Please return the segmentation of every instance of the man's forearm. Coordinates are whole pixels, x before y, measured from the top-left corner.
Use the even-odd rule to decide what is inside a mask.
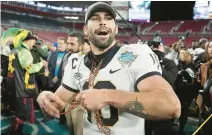
[[[74,101],[74,99],[76,95],[76,93],[69,91],[68,90],[64,91],[64,87],[62,86],[60,86],[55,93],[56,96],[62,100],[65,104],[65,106],[58,106],[58,105],[53,103],[51,104],[55,104],[54,105],[60,112],[63,111],[67,104],[68,105],[73,99]]]
[[[34,65],[33,63],[30,69],[28,71],[30,74],[39,72],[43,66],[43,63],[41,62],[35,64]]]
[[[111,105],[120,110],[121,111],[127,112],[140,117],[147,119],[155,120],[164,119],[168,119],[175,118],[179,117],[180,114],[179,110],[180,106],[178,102],[174,102],[177,100],[174,100],[175,96],[174,96],[168,92],[163,90],[157,90],[149,92],[129,92],[113,90],[107,90],[106,93],[106,102]]]

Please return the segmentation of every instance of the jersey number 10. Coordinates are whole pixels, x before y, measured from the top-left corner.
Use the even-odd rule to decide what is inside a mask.
[[[118,116],[119,114],[118,109],[115,108],[111,106],[110,105],[108,111],[109,111],[111,112],[106,112],[107,114],[110,113],[110,118],[104,118],[104,114],[102,114],[104,112],[102,108],[101,112],[100,110],[102,116],[101,117],[103,124],[107,126],[113,126],[118,120]],[[94,88],[99,89],[105,89],[103,88],[110,89],[116,89],[116,87],[109,81],[100,81],[96,83],[94,87]],[[88,82],[85,82],[84,86],[83,84],[83,90],[89,89],[88,88]],[[88,112],[88,119],[91,123],[91,112]],[[97,94],[96,96],[98,96]]]

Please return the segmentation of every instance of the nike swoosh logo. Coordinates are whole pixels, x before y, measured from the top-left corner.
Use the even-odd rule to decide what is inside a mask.
[[[122,69],[113,70],[113,72],[111,68],[110,70],[110,74],[112,74],[120,70]]]

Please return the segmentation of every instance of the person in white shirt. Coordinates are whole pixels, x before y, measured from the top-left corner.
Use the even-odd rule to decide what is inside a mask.
[[[83,135],[100,135],[104,134],[119,135],[144,135],[144,119],[149,119],[153,120],[179,118],[180,114],[180,103],[172,88],[167,81],[165,81],[161,75],[161,68],[157,57],[147,45],[134,44],[127,46],[121,46],[116,44],[115,36],[118,32],[118,27],[115,22],[116,13],[111,6],[103,2],[97,2],[90,6],[86,12],[85,23],[86,24],[83,29],[85,35],[89,38],[91,49],[90,53],[82,54],[78,53],[70,56],[65,71],[62,83],[55,93],[44,91],[38,96],[37,100],[42,109],[47,113],[58,118],[60,114],[59,111],[63,109],[70,99],[78,93],[75,100],[80,102],[80,103],[86,110],[84,114],[84,122]]]

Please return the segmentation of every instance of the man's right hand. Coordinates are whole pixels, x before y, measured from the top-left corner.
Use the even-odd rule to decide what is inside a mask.
[[[59,111],[60,109],[65,107],[65,103],[58,97],[53,93],[49,91],[44,91],[40,93],[37,99],[37,101],[41,108],[44,109],[45,112],[52,116],[59,118],[60,116]]]

